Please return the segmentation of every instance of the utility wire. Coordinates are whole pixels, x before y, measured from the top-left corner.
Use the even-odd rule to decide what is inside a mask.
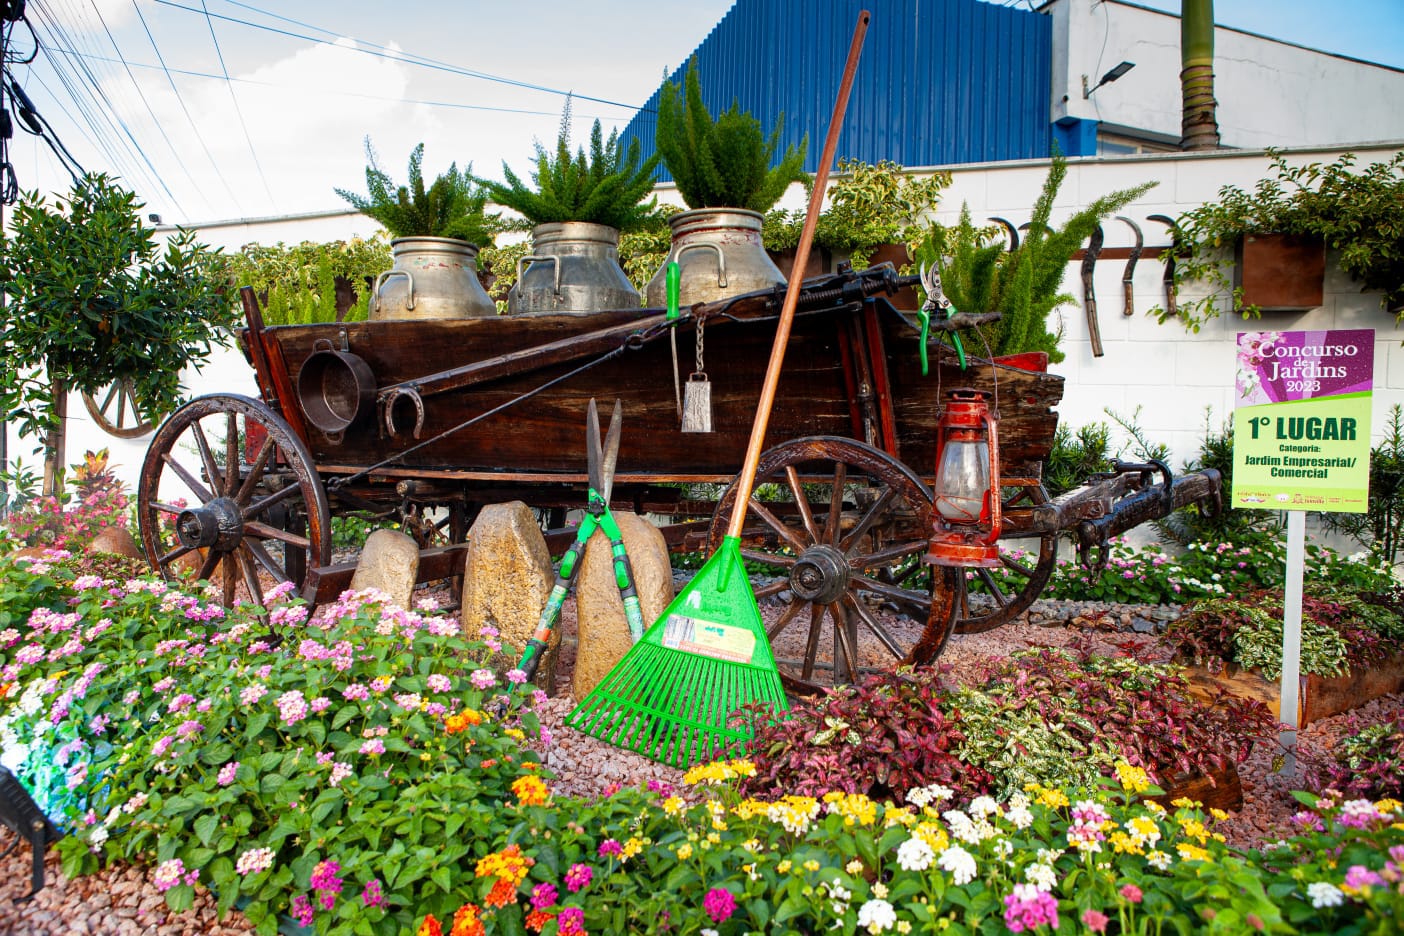
[[[48,45],[41,40],[40,48],[55,74],[63,84],[75,106],[82,112],[97,138],[103,141],[113,167],[133,181],[144,177],[148,186],[154,190],[160,186],[154,167],[147,158],[117,109],[109,99],[97,77],[81,58],[73,63],[75,74],[70,78],[64,64],[50,52]],[[43,18],[46,30],[58,35],[71,44],[71,38],[46,2],[35,4],[36,13]],[[119,157],[108,141],[107,134],[99,128],[94,113],[107,124],[113,139],[130,155],[130,159]]]
[[[350,50],[363,54],[450,73],[573,98],[633,110],[640,110],[637,106],[493,75],[391,50],[386,47],[356,39],[357,46]],[[298,33],[233,17],[213,13],[208,15],[241,25],[319,44],[336,46],[336,43],[302,33]],[[199,14],[203,11],[169,0],[152,0],[156,3]],[[335,35],[330,30],[299,24],[311,29]]]
[[[560,117],[559,112],[492,106],[386,96],[328,89],[298,87],[299,93],[320,94],[396,103],[534,116]],[[287,84],[233,76],[227,77],[212,73],[176,68],[168,68],[172,74],[272,88],[287,89]],[[109,57],[67,49],[62,49],[67,54],[107,62],[118,61]],[[134,68],[156,70],[162,66],[129,60],[128,65]],[[573,114],[572,119],[579,120],[608,119],[607,115]]]
[[[234,203],[239,213],[243,215],[243,209],[239,202],[238,198],[229,184],[210,150],[186,104],[166,64],[154,37],[136,0],[132,0],[132,4],[165,74],[173,92],[195,135],[200,145],[226,192]],[[163,137],[167,136],[157,120],[157,127]],[[97,0],[93,0],[95,10]],[[191,177],[192,185],[197,185]],[[127,66],[124,58],[123,65]],[[115,49],[116,45],[114,40],[113,44]],[[101,12],[98,16],[101,20]],[[127,71],[130,75],[130,67]],[[153,113],[153,121],[156,119]],[[109,30],[109,39],[111,35]]]
[[[272,209],[276,210],[277,201],[274,197],[256,151],[231,81],[205,0],[201,0],[201,5],[205,12],[206,20],[215,50],[220,63],[223,76],[249,149]]]
[[[124,121],[118,114],[117,119],[125,134],[131,142],[137,154],[150,170],[152,176],[160,187],[183,214],[184,210],[161,176]],[[159,127],[160,125],[150,105],[130,69],[126,68],[127,74],[151,118]],[[94,10],[97,14],[100,21],[120,60],[122,59],[121,53],[103,19],[99,10],[94,5]],[[111,102],[106,100],[99,88],[98,92],[103,98],[108,107],[112,107]],[[40,9],[44,9],[45,4],[35,3]],[[50,11],[48,17],[52,22],[54,18]]]

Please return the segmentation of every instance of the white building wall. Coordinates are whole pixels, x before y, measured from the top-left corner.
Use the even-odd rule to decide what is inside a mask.
[[[1174,323],[1159,325],[1147,311],[1163,302],[1162,261],[1143,257],[1134,272],[1135,316],[1124,317],[1121,281],[1125,260],[1102,259],[1094,270],[1104,357],[1093,357],[1081,297],[1080,262],[1068,263],[1063,289],[1080,300],[1056,312],[1063,326],[1066,360],[1051,369],[1066,378],[1065,396],[1058,409],[1062,423],[1073,427],[1109,420],[1107,410],[1135,420],[1151,441],[1170,445],[1174,467],[1197,453],[1207,408],[1216,427],[1233,412],[1234,344],[1239,331],[1264,329],[1373,328],[1377,331],[1373,430],[1377,439],[1390,405],[1404,404],[1404,333],[1380,307],[1379,293],[1364,293],[1329,260],[1323,307],[1306,313],[1265,313],[1261,321],[1245,322],[1237,316],[1220,316],[1195,334]],[[1123,212],[1141,223],[1147,248],[1170,242],[1164,226],[1144,220],[1153,213],[1173,217],[1214,197],[1226,183],[1248,188],[1273,171],[1262,151],[1222,152],[1070,160],[1054,213],[1054,223],[1107,192],[1153,180],[1159,184]],[[936,220],[954,225],[964,201],[978,224],[995,215],[1019,224],[1027,220],[1047,174],[1048,160],[955,167]],[[77,461],[85,449],[110,447],[121,476],[134,486],[149,438],[126,442],[106,435],[91,420],[76,396],[70,401],[69,462]],[[202,373],[184,375],[190,393],[231,392],[257,396],[252,370],[237,350],[227,349]],[[267,240],[295,241],[350,236],[292,224]],[[1304,149],[1287,152],[1290,163],[1333,161],[1342,149]],[[1403,144],[1355,148],[1359,165],[1389,159]],[[1130,246],[1133,235],[1124,223],[1105,222],[1105,247]],[[31,443],[11,435],[10,454],[38,466]],[[802,207],[804,196],[798,185],[786,196],[785,207]],[[262,231],[250,226],[225,243],[241,243]],[[671,187],[659,192],[663,201],[674,201]]]
[[[1221,26],[1215,33],[1215,83],[1222,146],[1241,148],[1323,146],[1404,139],[1404,71],[1318,51]],[[1178,16],[1116,0],[1054,0],[1043,8],[1053,19],[1052,119],[1078,118],[1179,139],[1181,134],[1180,23]],[[1123,60],[1136,63],[1133,70],[1084,99],[1082,79],[1094,86],[1103,74]]]

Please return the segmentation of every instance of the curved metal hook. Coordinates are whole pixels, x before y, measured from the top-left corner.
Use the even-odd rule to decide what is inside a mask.
[[[989,220],[997,223],[1005,229],[1009,238],[1009,243],[1008,252],[1014,252],[1019,248],[1020,242],[1019,229],[1008,220],[1001,217],[992,216]]]

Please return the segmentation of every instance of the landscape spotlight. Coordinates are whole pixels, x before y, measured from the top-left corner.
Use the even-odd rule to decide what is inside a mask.
[[[1116,81],[1134,67],[1135,63],[1128,61],[1122,61],[1104,74],[1096,85],[1089,88],[1087,76],[1082,75],[1083,93],[1084,99],[1089,98],[1092,93],[1103,85]]]

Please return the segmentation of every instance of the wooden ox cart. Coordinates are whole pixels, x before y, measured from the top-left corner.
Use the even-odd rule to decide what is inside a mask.
[[[588,398],[622,399],[624,440],[612,499],[615,507],[664,516],[671,545],[696,549],[719,541],[733,508],[732,481],[742,462],[784,289],[686,309],[674,327],[659,309],[263,328],[251,291],[244,292],[248,324],[240,339],[257,374],[262,399],[213,394],[187,403],[160,426],[144,463],[139,493],[140,531],[149,561],[168,577],[184,567],[222,584],[228,600],[241,588],[258,598],[269,578],[295,582],[309,601],[327,601],[347,585],[353,565],[332,565],[331,515],[357,513],[400,521],[422,540],[422,580],[460,573],[464,535],[481,505],[519,498],[561,528],[566,511],[585,504],[584,415]],[[964,374],[945,354],[934,354],[930,376],[921,375],[918,323],[886,300],[912,281],[883,266],[810,280],[804,286],[747,522],[744,555],[758,563],[756,585],[787,683],[796,690],[853,678],[855,671],[932,661],[951,632],[986,631],[1016,617],[1040,594],[1054,567],[1057,534],[1076,531],[1084,548],[1181,505],[1218,499],[1218,477],[1210,471],[1175,479],[1151,466],[1132,466],[1051,503],[1039,478],[1054,437],[1063,378],[1048,374],[1043,354],[972,362]],[[934,577],[924,565],[935,458],[938,387],[994,390],[1000,418],[1004,569]],[[681,433],[669,328],[689,360],[698,326],[704,330],[714,432]]]

